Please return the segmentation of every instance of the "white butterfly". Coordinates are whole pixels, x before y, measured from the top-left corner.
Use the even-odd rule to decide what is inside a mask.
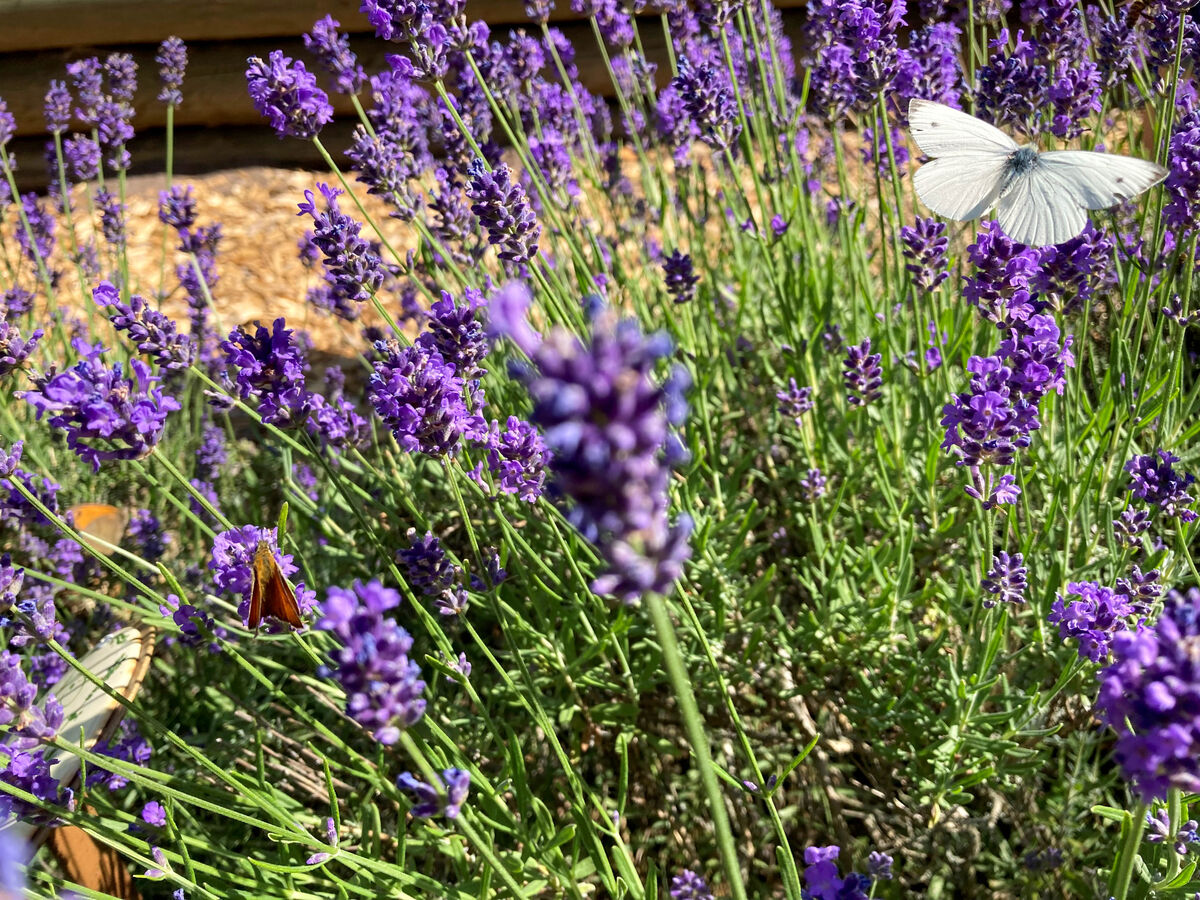
[[[1002,230],[1015,241],[1034,247],[1062,243],[1080,234],[1086,226],[1088,210],[1105,209],[1136,196],[1163,180],[1169,171],[1153,162],[1114,154],[1085,151],[1055,151],[1039,153],[1034,145],[1021,146],[995,127],[961,111],[929,100],[911,99],[909,107],[910,132],[923,153],[932,159],[913,175],[914,186],[922,202],[939,215],[962,222],[978,218],[994,207]]]

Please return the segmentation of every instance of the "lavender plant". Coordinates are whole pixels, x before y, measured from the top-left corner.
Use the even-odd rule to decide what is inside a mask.
[[[521,26],[479,22],[465,1],[364,0],[358,20],[320,18],[303,38],[307,60],[272,52],[246,61],[247,96],[279,137],[309,141],[317,168],[282,245],[298,247],[296,294],[324,316],[314,334],[272,310],[243,322],[222,283],[223,233],[202,190],[177,182],[169,154],[157,206],[162,254],[148,269],[131,251],[129,182],[137,69],[126,55],[74,60],[45,94],[50,191],[22,193],[11,112],[0,100],[0,868],[2,890],[60,897],[70,888],[45,850],[31,854],[4,826],[80,826],[111,850],[149,896],[849,898],[927,896],[1183,896],[1195,893],[1200,739],[1196,468],[1198,108],[1195,30],[1186,3],[1152,0],[1138,16],[1065,0],[1044,4],[810,0],[801,29],[763,0],[525,2]],[[931,219],[913,197],[904,111],[912,97],[958,106],[1049,147],[1156,153],[1172,174],[1139,205],[1094,212],[1085,233],[1057,247],[1025,248],[988,220],[977,228]],[[128,623],[158,635],[152,666],[119,731],[88,744],[54,692],[103,636]],[[303,629],[273,617],[247,628],[254,586],[276,571],[294,587]],[[158,101],[172,111],[187,100],[187,47],[171,37],[158,49]],[[112,503],[125,527],[114,552],[86,534],[83,503]],[[323,143],[335,109],[322,85],[350,99],[358,119],[344,155]],[[54,763],[74,757],[85,775],[61,784]],[[386,67],[367,72],[366,42],[382,42]]]

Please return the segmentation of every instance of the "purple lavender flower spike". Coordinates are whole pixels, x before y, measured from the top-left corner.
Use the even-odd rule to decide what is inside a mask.
[[[310,32],[302,36],[306,48],[317,57],[319,64],[334,78],[335,90],[345,95],[357,95],[366,82],[366,73],[351,50],[348,36],[338,33],[340,23],[329,14],[315,22]]]
[[[1135,457],[1126,463],[1125,470],[1131,475],[1131,486],[1134,496],[1160,508],[1164,514],[1185,523],[1194,522],[1200,514],[1188,507],[1196,500],[1188,491],[1196,476],[1189,474],[1179,474],[1173,466],[1180,459],[1164,450],[1159,450],[1154,453]]]
[[[695,286],[699,282],[699,278],[695,273],[691,256],[676,249],[663,259],[662,265],[667,292],[675,304],[689,303],[695,297]]]
[[[684,869],[679,874],[672,877],[670,885],[669,896],[672,900],[713,900],[714,896],[704,878],[692,870]]]
[[[1023,564],[1023,554],[1017,553],[1010,556],[1007,552],[1001,551],[993,557],[993,564],[986,577],[981,583],[981,587],[995,598],[985,598],[982,605],[986,608],[994,607],[997,602],[1010,603],[1022,603],[1025,599],[1027,569]]]
[[[351,591],[334,586],[329,589],[316,628],[333,633],[342,646],[331,655],[333,665],[324,673],[337,679],[347,694],[346,713],[371,733],[381,744],[392,744],[398,741],[402,730],[416,724],[424,714],[426,702],[421,696],[425,688],[418,665],[408,658],[414,642],[407,632],[386,614],[400,604],[400,594],[375,581],[365,584],[356,581]]]
[[[870,354],[871,343],[868,337],[860,345],[848,347],[844,364],[843,380],[847,395],[847,402],[852,407],[864,406],[879,399],[882,395],[882,382],[881,353]]]
[[[305,387],[304,371],[307,367],[305,347],[286,326],[283,317],[274,321],[271,332],[259,324],[253,335],[242,329],[235,329],[221,345],[234,381],[234,393],[242,400],[256,400],[264,421],[281,427],[296,427],[303,423],[310,411],[309,395]]]
[[[410,547],[398,550],[396,555],[398,561],[404,568],[406,580],[413,589],[431,597],[436,596],[450,587],[456,579],[458,574],[457,568],[449,561],[437,537],[428,531],[424,536],[418,536],[415,529],[410,528],[406,534]]]
[[[918,291],[927,293],[932,291],[949,277],[946,254],[948,246],[945,224],[930,218],[918,218],[913,226],[902,226],[901,231],[907,270],[912,274],[914,284]]]
[[[794,378],[789,378],[787,388],[776,393],[776,398],[779,402],[778,411],[786,417],[793,419],[796,425],[800,427],[803,414],[811,410],[814,404],[811,399],[812,387],[799,387]]]
[[[308,139],[316,137],[323,126],[333,119],[333,109],[326,94],[318,87],[316,79],[300,61],[294,61],[277,49],[269,54],[269,63],[258,57],[249,58],[246,73],[248,92],[259,113],[266,117],[279,138],[287,136]]]
[[[130,360],[130,377],[126,379],[121,362],[108,369],[100,361],[101,349],[77,340],[74,347],[83,357],[75,366],[62,372],[43,374],[33,378],[34,389],[17,393],[34,407],[39,419],[46,415],[51,426],[66,431],[68,446],[98,472],[102,461],[117,459],[140,459],[152,452],[162,435],[168,413],[180,409],[179,402],[155,385],[159,380],[141,360]]]
[[[396,341],[380,341],[374,346],[379,356],[368,384],[368,396],[376,413],[392,432],[401,448],[407,452],[419,451],[428,455],[437,456],[453,453],[463,437],[480,440],[487,428],[480,414],[469,411],[466,400],[467,390],[463,380],[437,350],[420,343],[401,348]]]
[[[0,379],[17,370],[22,369],[26,361],[44,334],[43,329],[36,329],[27,339],[23,339],[17,326],[9,322],[5,318],[0,318]]]
[[[472,202],[472,210],[488,233],[490,243],[498,248],[498,257],[518,265],[526,264],[536,255],[541,228],[537,223],[524,190],[519,183],[513,181],[512,172],[507,166],[502,165],[489,172],[483,159],[474,159],[467,168],[468,185],[467,194]]]
[[[609,568],[591,586],[599,594],[611,594],[630,604],[649,591],[665,593],[671,589],[691,551],[687,543],[691,528],[691,518],[683,517],[673,525],[668,522],[669,449],[676,444],[669,425],[678,423],[687,406],[667,385],[656,385],[650,375],[657,361],[672,350],[666,335],[644,336],[635,321],[619,321],[611,311],[598,308],[593,318],[592,335],[586,344],[564,330],[555,330],[542,343],[528,348],[534,365],[519,372],[533,399],[532,423],[540,428],[552,456],[553,487],[573,501],[567,518],[598,547]],[[522,317],[505,313],[497,325],[515,337],[527,328]]]
[[[1191,793],[1200,789],[1200,724],[1195,713],[1200,706],[1200,665],[1193,650],[1200,638],[1200,591],[1193,587],[1183,594],[1172,591],[1155,625],[1117,633],[1112,640],[1113,661],[1102,673],[1096,709],[1118,735],[1114,756],[1127,778],[1145,802],[1164,798],[1172,786]]]
[[[409,795],[413,805],[410,811],[415,817],[428,818],[439,815],[452,819],[457,817],[469,791],[470,777],[467,771],[455,768],[444,769],[439,779],[441,783],[440,788],[421,781],[408,772],[401,773],[397,780],[397,787]]]
[[[314,221],[313,242],[324,255],[326,282],[337,299],[348,303],[369,301],[383,284],[385,277],[383,261],[368,241],[360,237],[361,224],[341,211],[336,200],[343,191],[319,182],[318,188],[325,201],[326,212],[318,212],[316,200],[312,191],[305,191],[305,202],[299,204],[299,215],[310,215]]]
[[[156,99],[173,106],[179,106],[182,102],[182,94],[181,90],[188,62],[188,53],[186,45],[183,40],[175,36],[171,36],[162,41],[155,56],[155,60],[159,67],[160,89]]]
[[[552,459],[552,454],[534,426],[513,416],[509,416],[503,433],[497,421],[493,422],[486,441],[488,466],[501,492],[515,494],[522,500],[533,503],[543,494],[546,478],[546,470]]]
[[[118,253],[124,252],[126,244],[125,204],[121,203],[119,198],[104,189],[96,191],[95,200],[100,212],[102,231],[106,242]]]
[[[1107,657],[1115,634],[1128,628],[1128,619],[1136,612],[1127,595],[1116,592],[1113,588],[1090,582],[1070,582],[1067,587],[1067,596],[1079,598],[1070,601],[1059,595],[1053,605],[1047,622],[1059,625],[1060,635],[1064,640],[1073,639],[1077,641],[1080,658],[1099,663]]]

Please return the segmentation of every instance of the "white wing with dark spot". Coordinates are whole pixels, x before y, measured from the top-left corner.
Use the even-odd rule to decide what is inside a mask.
[[[932,158],[968,153],[988,153],[1008,155],[1020,148],[1008,135],[993,126],[964,112],[937,102],[913,98],[910,102],[908,113],[911,134],[923,153]]]
[[[1051,151],[1038,155],[1038,167],[1060,174],[1077,202],[1084,208],[1091,210],[1106,209],[1137,196],[1163,180],[1169,174],[1167,169],[1153,162],[1131,157],[1091,151]]]

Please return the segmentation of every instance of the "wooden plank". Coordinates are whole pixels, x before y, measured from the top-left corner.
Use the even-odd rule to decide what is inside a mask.
[[[329,171],[311,143],[297,140],[278,140],[268,126],[261,124],[220,128],[186,127],[175,130],[175,174],[184,180],[188,175],[239,167],[262,166]],[[45,191],[47,176],[41,161],[43,138],[25,137],[14,139],[9,149],[23,162],[15,174],[20,191]],[[131,174],[157,174],[163,171],[166,148],[165,130],[153,129],[139,134],[131,147],[132,161]],[[342,153],[350,144],[352,131],[351,122],[334,122],[322,132],[322,141],[341,165],[347,163]]]
[[[370,31],[358,0],[161,0],[0,0],[0,53],[59,48],[157,43],[172,33],[188,41],[210,41],[277,36],[298,36],[328,12],[341,22],[344,29],[352,33]],[[467,13],[473,18],[484,18],[491,24],[526,22],[523,0],[470,0]],[[568,0],[557,0],[552,18],[558,21],[577,19]],[[808,0],[774,0],[778,7],[803,7]]]
[[[244,73],[248,56],[265,56],[275,48],[313,65],[301,43],[295,40],[255,39],[242,41],[193,44],[183,89],[184,101],[175,114],[176,125],[220,126],[257,124],[262,121],[247,95]],[[19,136],[44,132],[43,97],[51,79],[64,77],[66,62],[75,55],[63,50],[0,55],[0,92],[16,119]],[[136,129],[165,126],[166,107],[155,99],[158,89],[153,47],[122,47],[132,53],[139,66],[139,88],[134,100],[136,115],[133,122]],[[589,91],[604,96],[613,96],[613,89],[590,27],[584,23],[566,23],[561,28],[576,47],[581,82]],[[665,77],[667,58],[662,28],[652,19],[642,33],[647,57],[660,65],[660,75]],[[389,45],[379,41],[360,40],[354,46],[368,72],[385,70]],[[338,116],[355,114],[349,99],[338,94],[330,94]],[[369,105],[369,94],[363,101]]]

